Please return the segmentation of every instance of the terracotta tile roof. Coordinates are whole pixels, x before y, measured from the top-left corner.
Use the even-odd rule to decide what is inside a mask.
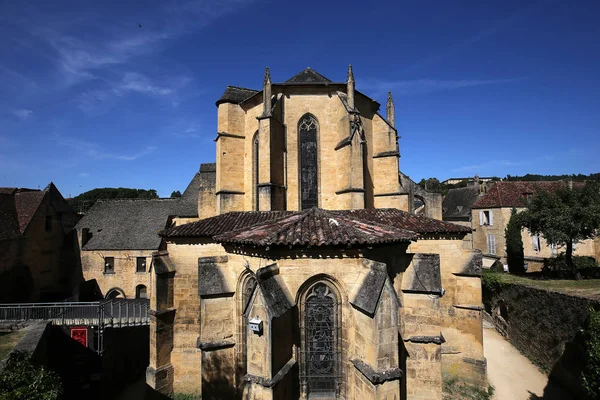
[[[23,234],[39,207],[44,197],[47,192],[36,190],[34,191],[20,191],[14,194],[14,198],[19,224],[20,233]]]
[[[323,210],[316,208],[311,208],[285,217],[220,235],[214,237],[218,242],[246,244],[260,246],[283,245],[307,246],[350,245],[365,245],[409,241],[416,239],[418,235],[414,232],[377,222],[365,220],[355,213]]]
[[[530,182],[514,181],[505,181],[495,183],[484,196],[480,197],[473,205],[472,209],[511,207],[525,207],[528,194],[533,196],[538,192],[542,191],[547,192],[551,192],[568,185],[563,181],[534,181]],[[580,182],[573,182],[574,187],[580,187],[584,185]]]
[[[270,212],[232,212],[164,230],[159,234],[164,237],[213,237],[217,241],[232,243],[243,243],[263,246],[272,245],[304,245],[309,246],[388,243],[413,240],[422,234],[449,233],[467,233],[471,231],[469,228],[411,214],[395,209],[327,210],[314,208],[308,210],[293,212],[276,211]]]

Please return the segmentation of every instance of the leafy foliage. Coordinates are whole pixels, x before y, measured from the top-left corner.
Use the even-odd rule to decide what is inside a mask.
[[[522,225],[528,228],[534,234],[542,235],[549,243],[566,245],[566,258],[567,264],[573,273],[577,276],[572,260],[573,243],[594,237],[600,227],[600,186],[596,183],[588,183],[581,189],[564,187],[551,193],[539,192],[530,202],[527,210],[519,214]]]
[[[54,372],[35,365],[31,361],[30,354],[25,352],[14,352],[10,354],[4,369],[0,374],[0,398],[4,400],[55,400],[62,399],[63,391],[62,383],[60,377]]]
[[[600,181],[600,173],[593,173],[589,175],[580,174],[550,175],[527,174],[523,176],[515,176],[507,175],[505,179],[508,181],[548,181],[571,180],[581,182],[590,180],[595,181]]]
[[[443,400],[463,400],[467,399],[474,400],[488,400],[492,399],[495,389],[490,385],[487,390],[473,386],[454,377],[443,376]]]
[[[69,204],[81,212],[85,212],[94,205],[97,200],[116,199],[157,199],[158,197],[157,191],[153,189],[147,190],[141,189],[123,188],[98,188],[88,191],[68,200]]]
[[[178,189],[177,191],[173,191],[170,196],[172,198],[177,198],[182,197],[182,195],[180,191]]]
[[[556,257],[544,260],[543,271],[562,271],[567,270],[570,268],[567,264],[566,256],[563,252]],[[587,256],[573,256],[572,261],[575,269],[580,270],[595,268],[600,267],[593,257]]]
[[[505,230],[506,244],[507,259],[509,271],[510,273],[519,274],[525,273],[524,264],[524,253],[521,232],[521,227],[516,209],[514,207],[511,212],[511,217]]]
[[[600,310],[597,311],[592,308],[590,311],[590,315],[583,332],[585,343],[585,366],[583,369],[581,378],[583,386],[591,399],[600,399]]]

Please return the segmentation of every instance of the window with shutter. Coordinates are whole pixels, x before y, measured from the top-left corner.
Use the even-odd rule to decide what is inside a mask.
[[[491,209],[489,212],[489,225],[492,226],[493,226],[493,212]]]
[[[540,251],[540,240],[539,235],[531,235],[532,241],[532,247],[533,251]]]
[[[490,234],[489,236],[488,234],[488,254],[496,255],[496,243],[495,236]]]
[[[479,225],[484,225],[484,215],[483,211],[480,211],[479,214]]]

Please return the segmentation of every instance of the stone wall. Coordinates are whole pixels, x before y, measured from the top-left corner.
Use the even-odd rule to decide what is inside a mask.
[[[138,285],[144,285],[147,290],[147,296],[150,296],[150,275],[149,270],[151,263],[153,250],[99,250],[89,251],[83,250],[81,253],[81,262],[83,275],[85,280],[95,279],[97,282],[104,297],[112,289],[118,289],[123,291],[126,298],[131,299],[136,298],[136,289]],[[105,273],[105,257],[114,257],[114,273]],[[146,268],[145,272],[137,272],[137,257],[146,257]]]
[[[498,330],[509,339],[514,346],[534,363],[550,373],[551,378],[573,391],[576,395],[581,396],[578,377],[582,367],[583,349],[578,339],[577,334],[589,316],[589,306],[600,307],[600,301],[513,284],[504,283],[497,285],[484,285],[484,303]]]

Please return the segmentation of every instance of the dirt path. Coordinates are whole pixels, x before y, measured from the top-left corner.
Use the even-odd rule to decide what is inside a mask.
[[[552,384],[548,385],[548,378],[534,365],[504,338],[488,323],[484,321],[484,354],[487,360],[488,381],[495,387],[494,400],[572,400],[572,397]]]

